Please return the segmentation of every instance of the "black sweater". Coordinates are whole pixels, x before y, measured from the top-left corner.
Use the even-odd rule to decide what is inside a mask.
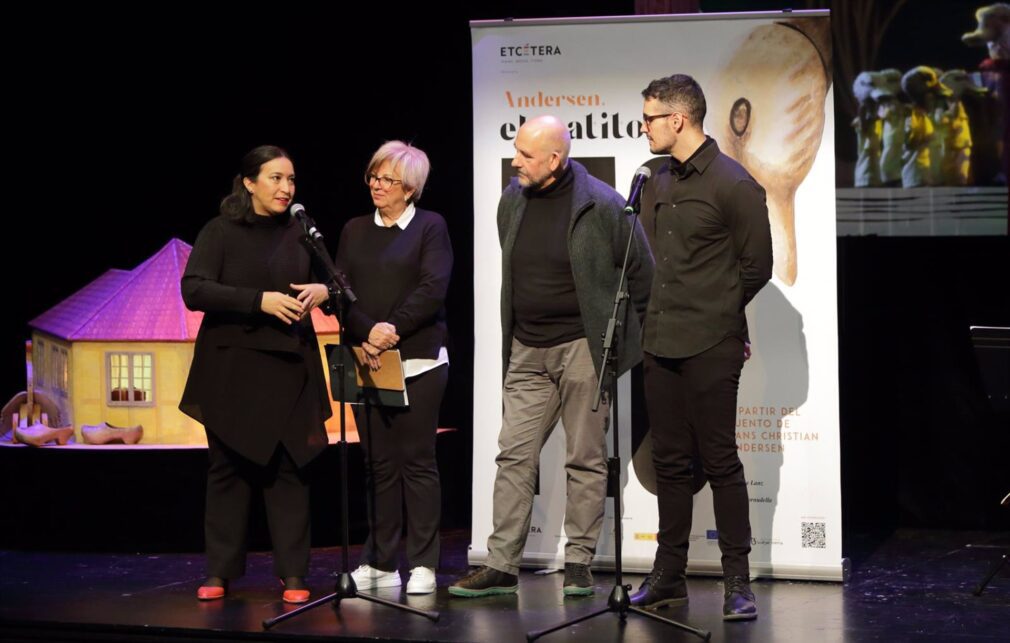
[[[394,325],[401,339],[397,347],[403,359],[434,359],[447,341],[447,329],[444,303],[452,270],[453,253],[445,221],[439,214],[417,208],[414,216],[406,228],[377,226],[374,221],[374,213],[352,219],[345,225],[341,234],[335,263],[346,273],[359,301],[350,306],[345,324],[346,332],[345,343],[356,345],[366,340],[373,326],[379,322],[387,322]]]
[[[540,192],[526,190],[528,201],[512,252],[512,299],[515,323],[514,335],[523,344],[534,347],[551,347],[585,336],[567,242],[568,230],[571,220],[573,185],[573,173],[570,167],[557,182]]]
[[[326,435],[323,423],[332,413],[320,354],[310,316],[289,326],[260,310],[263,291],[277,291],[295,295],[288,284],[313,282],[310,255],[300,243],[301,228],[287,215],[256,218],[250,225],[220,216],[207,223],[194,245],[181,281],[181,293],[188,308],[205,312],[194,350],[193,359],[179,409],[203,424],[232,449],[253,461],[265,466],[280,441],[297,464],[302,467],[326,447]]]
[[[298,293],[289,288],[289,283],[309,283],[314,281],[309,255],[299,242],[302,231],[288,215],[258,217],[250,224],[230,220],[221,215],[210,221],[201,232],[189,258],[181,283],[182,298],[189,309],[206,313],[200,332],[203,343],[213,346],[227,345],[286,352],[302,352],[302,344],[315,348],[315,338],[310,317],[288,325],[260,310],[263,291],[278,291],[295,297]]]

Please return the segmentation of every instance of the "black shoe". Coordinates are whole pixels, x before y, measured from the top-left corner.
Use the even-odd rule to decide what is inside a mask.
[[[665,571],[661,568],[654,568],[645,578],[637,591],[630,598],[631,605],[635,607],[653,609],[666,606],[674,607],[688,604],[688,598],[685,575]]]
[[[755,602],[755,597],[751,589],[748,577],[744,576],[729,576],[724,579],[724,597],[723,620],[749,620],[757,618],[757,610]]]
[[[563,594],[566,596],[583,596],[594,594],[593,579],[589,566],[585,564],[575,563],[565,563],[565,576],[563,588]]]
[[[448,590],[451,595],[463,597],[478,597],[501,594],[515,594],[518,589],[518,580],[516,575],[506,573],[486,566],[482,566],[450,586]]]

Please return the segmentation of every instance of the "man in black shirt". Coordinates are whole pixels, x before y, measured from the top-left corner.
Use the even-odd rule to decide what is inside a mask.
[[[749,348],[745,307],[770,278],[772,269],[771,237],[764,190],[737,162],[720,152],[715,141],[702,132],[706,102],[701,88],[692,77],[679,74],[654,81],[644,90],[643,126],[652,153],[666,155],[648,163],[653,175],[642,194],[641,217],[657,266],[644,328],[645,397],[651,428],[659,510],[658,550],[652,571],[631,599],[638,606],[680,605],[687,602],[685,574],[692,515],[692,459],[697,452],[712,490],[725,582],[724,620],[755,619],[757,612],[749,582],[750,525],[746,480],[735,442],[735,418],[738,386],[745,355]]]
[[[612,188],[588,174],[583,165],[569,159],[570,135],[564,123],[553,116],[542,116],[527,121],[518,131],[512,165],[518,174],[503,193],[497,213],[503,265],[501,303],[504,378],[503,397],[504,412],[493,500],[493,532],[488,540],[488,556],[485,565],[448,588],[451,595],[469,597],[517,592],[519,565],[529,529],[541,448],[560,418],[566,435],[567,502],[564,595],[592,594],[591,563],[603,521],[607,474],[606,427],[607,405],[592,411],[602,360],[602,336],[610,316],[631,222],[622,212],[623,200]],[[653,263],[641,225],[636,225],[628,276],[630,302],[618,333],[619,358],[616,369],[622,373],[641,360],[641,323],[649,293]]]

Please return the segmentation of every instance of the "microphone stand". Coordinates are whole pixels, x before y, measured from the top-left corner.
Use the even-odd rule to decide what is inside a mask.
[[[528,632],[526,637],[528,641],[533,641],[547,634],[596,617],[609,612],[616,612],[623,624],[630,612],[671,625],[709,641],[712,633],[661,616],[651,611],[631,605],[629,593],[632,586],[623,584],[622,567],[622,549],[621,464],[620,455],[617,384],[617,341],[616,330],[620,324],[621,312],[630,296],[625,289],[629,259],[638,219],[641,184],[636,189],[633,185],[631,201],[623,212],[632,216],[618,288],[614,298],[613,311],[603,337],[603,367],[593,408],[596,413],[604,396],[610,400],[613,425],[612,435],[614,456],[608,459],[607,495],[614,500],[615,565],[615,584],[608,599],[608,606],[545,629]],[[608,429],[611,419],[608,415],[607,422]]]
[[[368,594],[359,593],[354,580],[349,571],[349,549],[348,466],[345,411],[346,407],[345,378],[347,355],[353,362],[353,353],[343,344],[344,324],[348,304],[354,302],[357,298],[348,286],[344,277],[336,268],[321,242],[322,238],[311,219],[302,212],[295,215],[303,226],[305,234],[300,240],[309,250],[311,256],[317,260],[327,274],[327,286],[333,311],[338,321],[340,341],[340,358],[331,368],[338,379],[340,422],[340,438],[339,443],[341,474],[340,478],[342,530],[342,570],[336,582],[332,593],[273,618],[263,620],[262,627],[267,630],[280,623],[327,603],[332,603],[335,610],[339,610],[341,601],[357,598],[422,616],[436,622],[441,618],[439,612],[423,610]]]

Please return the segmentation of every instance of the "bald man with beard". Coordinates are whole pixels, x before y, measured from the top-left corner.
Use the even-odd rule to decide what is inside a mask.
[[[565,595],[586,595],[594,593],[590,567],[603,521],[607,476],[606,421],[609,405],[591,410],[602,369],[602,337],[609,319],[632,221],[623,213],[623,198],[569,157],[570,135],[565,123],[551,115],[529,120],[518,130],[512,167],[518,172],[501,196],[497,216],[502,255],[503,415],[493,499],[493,532],[489,537],[486,563],[448,588],[452,596],[471,597],[515,593],[518,589],[518,570],[530,525],[540,451],[560,418],[563,422],[566,438]],[[636,223],[628,276],[629,304],[617,333],[619,374],[641,361],[641,327],[649,296],[654,264],[643,229]]]

